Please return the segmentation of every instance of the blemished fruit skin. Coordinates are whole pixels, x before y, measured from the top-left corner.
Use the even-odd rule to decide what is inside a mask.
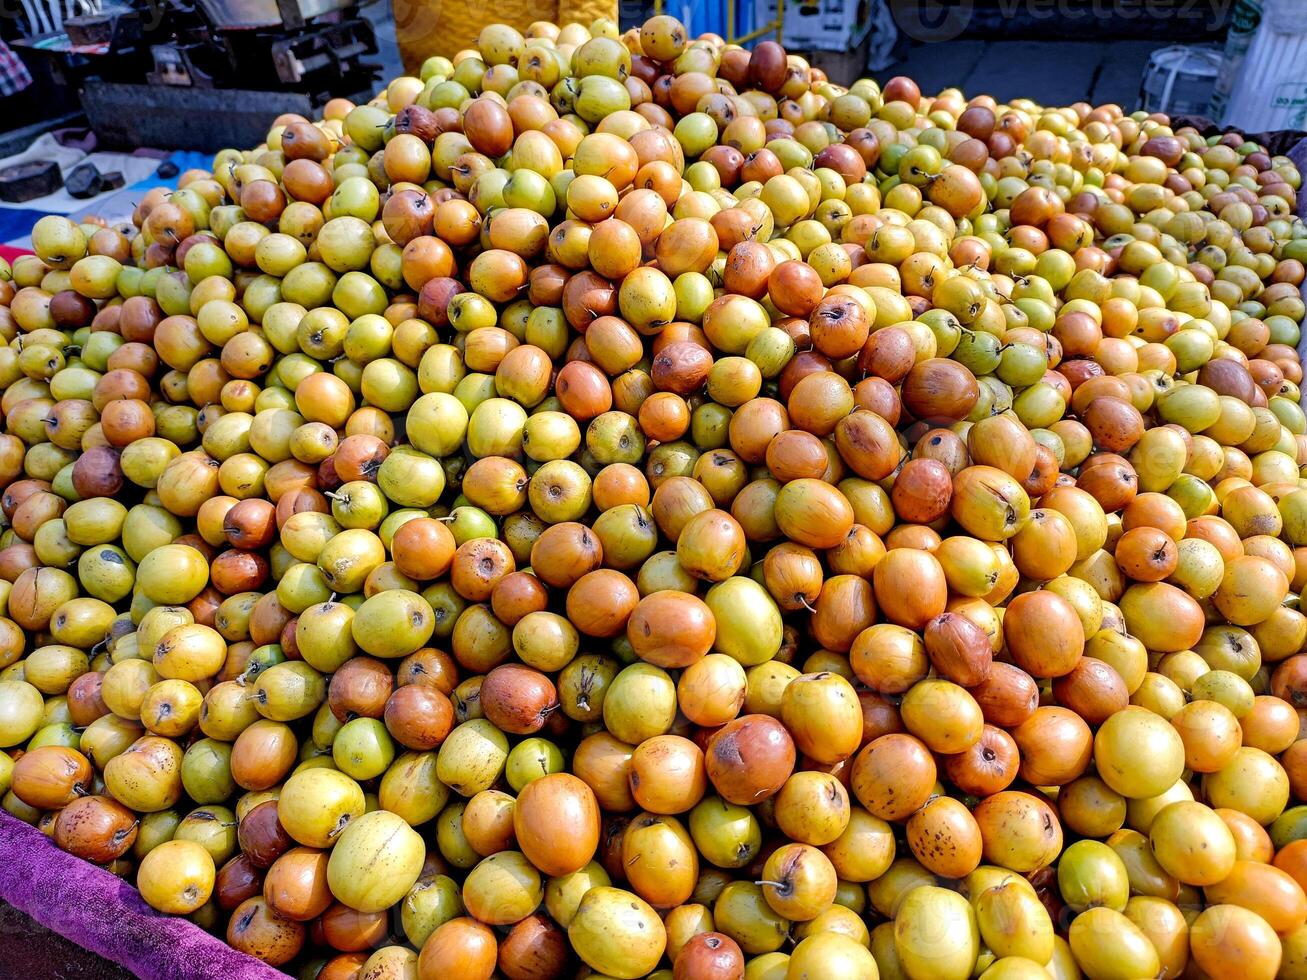
[[[1298,977],[1307,962],[1307,614],[1307,428],[1299,356],[1307,241],[1295,164],[1234,132],[1205,136],[1161,114],[922,90],[907,77],[842,85],[770,39],[748,51],[661,14],[625,32],[612,23],[486,27],[473,49],[432,58],[361,104],[334,98],[316,119],[281,115],[257,148],[229,150],[141,199],[125,225],[42,217],[27,255],[0,274],[0,787],[4,810],[130,881],[159,912],[188,916],[244,953],[314,980],[615,977],[675,980],[1204,976]]]

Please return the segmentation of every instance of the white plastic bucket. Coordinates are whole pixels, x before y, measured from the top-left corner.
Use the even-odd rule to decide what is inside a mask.
[[[1172,46],[1154,51],[1144,71],[1140,99],[1142,108],[1148,112],[1160,112],[1172,115],[1205,113],[1212,96],[1222,61],[1222,53],[1215,48],[1200,46]]]

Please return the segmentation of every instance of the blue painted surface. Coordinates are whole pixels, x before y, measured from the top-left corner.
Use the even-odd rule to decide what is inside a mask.
[[[177,151],[159,162],[171,162],[178,167],[177,174],[169,178],[162,178],[154,174],[116,193],[87,204],[84,209],[72,212],[71,217],[78,218],[90,213],[100,214],[110,218],[121,217],[116,212],[130,207],[120,199],[126,195],[132,205],[145,192],[156,187],[175,188],[180,174],[190,169],[210,170],[212,163],[212,154],[195,151]],[[51,212],[14,205],[0,205],[0,242],[24,248],[29,247],[30,233],[37,221]]]

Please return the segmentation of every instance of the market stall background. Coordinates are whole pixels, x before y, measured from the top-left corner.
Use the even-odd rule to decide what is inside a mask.
[[[1113,4],[1043,0],[972,0],[943,18],[915,0],[815,0],[787,4],[780,33],[788,50],[805,55],[843,84],[865,75],[881,81],[905,73],[931,92],[951,85],[1005,99],[1037,91],[1051,104],[1069,104],[1082,98],[1094,104],[1116,103],[1133,110],[1155,55],[1182,41],[1218,56],[1234,3],[1124,0]],[[65,117],[65,128],[43,133],[37,125],[25,146],[18,131],[0,145],[26,148],[0,158],[0,170],[26,161],[56,160],[65,179],[79,163],[92,162],[100,173],[122,173],[123,187],[89,198],[75,199],[63,191],[17,204],[0,203],[0,257],[10,258],[29,249],[31,227],[46,213],[78,219],[93,215],[112,224],[129,218],[136,201],[153,186],[176,187],[176,175],[192,167],[208,169],[212,153],[141,148],[133,152],[108,151],[75,113]],[[376,38],[376,51],[363,56],[380,79],[402,75],[404,36],[411,31],[416,4],[371,1],[342,8],[366,21]],[[695,30],[745,37],[777,14],[775,0],[736,3],[732,24],[721,0],[684,0],[663,5]],[[640,23],[654,12],[654,0],[624,0],[618,5],[622,27]],[[51,59],[53,40],[27,48],[15,44],[15,57]],[[94,80],[99,69],[93,58],[68,70],[70,85],[85,77]],[[40,98],[42,72],[35,62],[35,85],[0,105]],[[149,131],[149,120],[123,120],[121,126]],[[478,6],[468,16],[485,17]]]
[[[145,192],[154,187],[176,188],[178,176],[189,168],[209,169],[213,160],[210,154],[193,151],[179,151],[172,153],[122,153],[102,151],[87,152],[76,147],[60,145],[56,133],[39,137],[27,151],[0,162],[0,169],[31,161],[52,160],[66,173],[80,165],[91,162],[100,173],[122,173],[125,186],[85,199],[73,198],[64,187],[56,192],[21,204],[0,206],[0,256],[8,260],[31,251],[30,232],[37,221],[48,213],[77,218],[94,214],[111,223],[129,220],[135,204]]]

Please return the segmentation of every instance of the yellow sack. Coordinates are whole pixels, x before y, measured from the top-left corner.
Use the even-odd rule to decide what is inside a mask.
[[[557,22],[561,26],[573,23],[579,23],[587,26],[601,18],[608,18],[617,24],[619,17],[617,0],[559,0]]]
[[[397,39],[405,70],[416,75],[424,59],[436,55],[451,57],[462,49],[474,47],[482,29],[490,24],[505,23],[524,31],[534,21],[551,21],[560,25],[579,23],[587,25],[601,17],[618,20],[618,0],[496,0],[494,4],[447,2],[443,0],[392,0]]]

